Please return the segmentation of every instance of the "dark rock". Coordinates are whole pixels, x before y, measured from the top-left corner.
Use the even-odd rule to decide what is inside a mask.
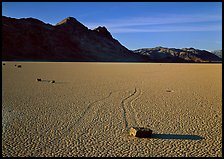
[[[166,92],[174,92],[174,90],[171,90],[167,89]]]
[[[55,83],[55,80],[51,80],[50,83]]]
[[[131,127],[130,130],[130,135],[133,136],[143,138],[147,138],[151,137],[152,133],[152,130],[148,128],[140,127]]]
[[[35,80],[40,81],[42,80],[38,78]]]

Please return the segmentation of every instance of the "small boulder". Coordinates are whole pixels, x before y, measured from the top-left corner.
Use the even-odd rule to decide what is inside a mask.
[[[35,80],[40,81],[42,80],[38,78]]]
[[[167,89],[166,92],[170,92],[171,93],[175,91],[173,90],[171,90]]]
[[[151,137],[152,133],[152,130],[148,128],[140,127],[131,127],[130,130],[130,135],[133,136],[143,138],[147,138]]]
[[[20,68],[23,66],[19,65],[16,67]]]
[[[55,83],[55,80],[51,80],[50,83]]]

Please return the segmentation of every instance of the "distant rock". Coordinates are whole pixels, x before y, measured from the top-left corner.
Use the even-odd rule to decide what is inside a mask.
[[[2,31],[3,35],[2,44],[3,45],[2,52],[2,61],[14,61],[18,60],[27,61],[81,61],[114,62],[124,62],[147,61],[147,58],[145,56],[133,54],[133,52],[124,47],[120,42],[113,38],[109,31],[104,27],[99,27],[93,30],[89,29],[73,17],[69,17],[63,20],[55,25],[46,24],[39,20],[32,18],[24,18],[18,19],[2,16]]]
[[[184,48],[180,49],[172,48],[158,47],[154,47],[156,48],[146,48],[134,50],[134,53],[143,55],[148,56],[149,60],[151,60],[155,62],[222,62],[221,58],[205,50],[201,50],[192,48]]]

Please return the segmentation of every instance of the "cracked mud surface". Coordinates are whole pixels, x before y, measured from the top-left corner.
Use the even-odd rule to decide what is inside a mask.
[[[105,156],[116,157],[125,156],[138,157],[189,156],[211,157],[222,156],[222,88],[222,72],[221,64],[147,64],[91,63],[61,63],[3,62],[7,65],[2,68],[2,156],[72,156],[78,157],[82,156],[93,157]],[[154,138],[137,138],[129,135],[129,129],[131,127],[145,127],[153,130]],[[43,82],[36,82],[37,78],[49,80],[55,80],[55,83]],[[17,69],[14,64],[21,64],[23,68]]]

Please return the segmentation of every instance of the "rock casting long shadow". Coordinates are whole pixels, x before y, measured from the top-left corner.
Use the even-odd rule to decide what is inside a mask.
[[[165,139],[170,139],[185,140],[200,140],[204,139],[203,137],[196,135],[188,135],[174,134],[152,134],[150,138]]]

